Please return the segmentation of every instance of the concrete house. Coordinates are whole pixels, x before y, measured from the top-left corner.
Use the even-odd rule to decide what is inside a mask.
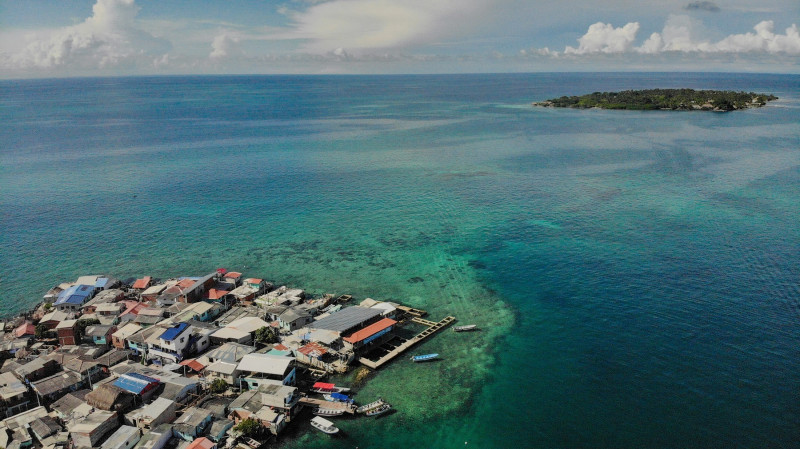
[[[126,339],[131,336],[140,331],[142,327],[134,323],[127,323],[111,335],[112,345],[116,348],[121,349],[125,349],[127,346]]]
[[[97,410],[69,428],[73,443],[76,448],[89,448],[98,447],[102,438],[117,429],[119,425],[116,411],[112,412]]]
[[[101,447],[101,449],[130,449],[135,446],[137,442],[141,439],[141,432],[138,428],[131,426],[124,425],[119,428],[105,441]]]
[[[93,325],[86,328],[85,335],[86,338],[90,338],[93,344],[106,347],[110,346],[112,341],[112,334],[117,331],[117,327],[113,325]]]
[[[239,363],[237,369],[243,374],[240,378],[240,383],[242,386],[246,385],[251,389],[256,389],[263,384],[269,384],[273,381],[277,381],[285,385],[294,385],[296,377],[295,362],[294,358],[275,356],[267,354],[252,353],[245,355]]]
[[[189,346],[191,334],[191,328],[188,323],[180,323],[163,331],[158,338],[155,344],[150,345],[148,355],[150,359],[160,359],[164,362],[171,363],[177,363],[181,361],[186,354],[186,348]]]
[[[95,288],[94,285],[86,285],[76,284],[61,292],[54,303],[54,307],[58,310],[66,312],[75,312],[79,311],[82,305],[90,299],[91,299],[95,292]]]
[[[201,435],[211,422],[213,418],[212,413],[208,410],[196,407],[189,407],[173,424],[173,431],[181,438],[187,441],[192,441],[196,438]]]
[[[78,344],[76,337],[76,328],[77,320],[65,320],[60,322],[55,328],[58,336],[60,346],[74,345]]]
[[[136,410],[126,415],[126,423],[138,428],[147,429],[153,429],[165,423],[171,423],[175,418],[178,405],[173,401],[163,398],[157,398],[150,404],[141,409]],[[170,427],[170,435],[171,433],[171,425]]]

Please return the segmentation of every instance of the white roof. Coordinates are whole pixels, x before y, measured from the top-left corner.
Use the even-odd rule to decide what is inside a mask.
[[[134,334],[143,328],[137,324],[133,323],[128,323],[122,327],[111,335],[119,339],[124,339]]]
[[[212,337],[223,339],[232,339],[239,340],[246,337],[248,337],[251,335],[247,332],[232,328],[225,327],[218,330],[214,332],[211,336]]]
[[[105,443],[100,447],[103,449],[115,449],[120,447],[124,444],[133,436],[139,434],[139,429],[135,427],[131,426],[123,425],[113,433]],[[137,440],[140,438],[134,438]]]
[[[158,284],[160,285],[155,285],[148,288],[142,292],[142,295],[149,295],[158,294],[160,293],[167,288],[167,284]]]
[[[250,317],[244,317],[237,319],[230,323],[225,327],[232,328],[236,329],[250,333],[255,331],[263,327],[267,327],[271,324],[257,317],[248,316]]]
[[[145,407],[139,411],[138,415],[142,417],[153,418],[157,418],[175,404],[175,402],[169,399],[159,397],[150,404]]]
[[[370,307],[372,308],[386,311],[382,314],[386,315],[385,314],[392,312],[396,310],[396,307],[390,303],[384,302],[379,302]]]
[[[210,365],[206,368],[206,372],[207,371],[215,372],[228,375],[233,374],[237,369],[237,365],[229,363],[223,362],[218,361]]]
[[[282,376],[293,361],[295,359],[290,357],[277,356],[266,354],[252,353],[243,357],[238,366],[238,370],[245,372],[254,372]]]
[[[87,285],[94,286],[97,281],[101,276],[99,275],[90,275],[86,276],[82,276],[77,279],[76,284],[81,285]]]

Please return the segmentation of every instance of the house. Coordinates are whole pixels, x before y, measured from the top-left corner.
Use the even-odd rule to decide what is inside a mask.
[[[205,437],[201,437],[196,439],[189,444],[186,449],[217,449],[217,444]]]
[[[229,294],[228,290],[217,289],[215,288],[209,288],[206,292],[203,298],[205,300],[220,302],[224,301],[225,296]]]
[[[230,385],[237,385],[240,372],[238,369],[238,364],[234,363],[220,362],[218,361],[207,366],[204,371],[204,375],[211,381],[214,379],[223,379]]]
[[[287,309],[278,316],[278,321],[282,330],[289,332],[292,332],[305,326],[313,322],[313,318],[311,314],[304,310],[292,307]]]
[[[150,345],[148,355],[149,359],[158,359],[172,363],[176,363],[182,360],[186,354],[186,348],[190,345],[191,327],[188,323],[178,323],[162,332],[154,343]]]
[[[37,419],[30,423],[30,431],[43,445],[46,440],[51,437],[62,431],[62,428],[55,419],[49,416],[45,416]]]
[[[0,444],[7,448],[13,448],[30,447],[33,443],[31,435],[26,431],[34,421],[47,417],[47,410],[40,406],[18,414],[0,421]],[[8,438],[10,432],[12,438]]]
[[[28,409],[30,402],[27,396],[28,391],[25,385],[12,373],[7,372],[0,374],[0,419],[4,419],[11,416],[15,415]]]
[[[152,284],[152,277],[148,276],[136,280],[132,285],[132,289],[142,292],[149,288]]]
[[[93,325],[85,329],[85,337],[90,338],[95,345],[100,346],[110,346],[112,340],[111,336],[117,329],[117,327],[113,325]]]
[[[95,291],[95,287],[93,285],[88,285],[76,284],[61,292],[54,303],[54,306],[57,310],[73,312],[80,310],[80,307],[94,295]]]
[[[103,290],[98,293],[91,299],[84,304],[81,308],[83,314],[95,313],[98,306],[102,304],[114,303],[123,300],[125,295],[125,291],[118,289],[111,289],[107,290]]]
[[[153,326],[141,330],[131,335],[125,339],[127,347],[132,350],[134,354],[143,357],[141,358],[146,358],[149,350],[149,342],[154,336],[162,334],[165,328],[158,326]]]
[[[146,301],[151,302],[158,300],[157,299],[169,285],[165,283],[156,285],[152,285],[141,292],[140,297],[142,301]]]
[[[79,357],[74,357],[66,362],[62,365],[65,371],[70,371],[76,373],[81,377],[81,381],[90,385],[100,379],[103,375],[102,369],[99,363],[93,360],[85,360]]]
[[[81,375],[72,371],[64,371],[64,372],[53,375],[32,383],[31,385],[34,392],[39,396],[41,400],[52,402],[67,393],[80,389],[85,383]]]
[[[126,308],[120,313],[119,318],[120,322],[132,321],[136,319],[140,310],[147,307],[147,304],[145,303],[133,301],[123,301],[122,304],[124,304]]]
[[[65,320],[60,322],[55,328],[58,336],[60,346],[74,345],[78,344],[76,337],[76,328],[77,320]]]
[[[229,294],[238,301],[242,302],[247,301],[251,301],[255,298],[258,293],[258,289],[249,285],[240,285],[229,292]]]
[[[272,409],[267,405],[262,402],[263,394],[256,390],[252,390],[244,392],[240,395],[231,403],[230,408],[229,418],[237,424],[244,420],[249,418],[255,420],[276,435],[285,427],[286,422],[284,414]]]
[[[128,358],[131,353],[129,350],[123,349],[119,349],[115,348],[110,351],[97,357],[94,361],[98,364],[104,372],[109,372],[110,368],[124,361]]]
[[[94,284],[97,291],[103,291],[107,290],[112,289],[121,285],[121,281],[115,278],[108,276],[99,276]]]
[[[173,315],[172,322],[186,322],[191,320],[195,320],[203,322],[207,322],[211,321],[221,314],[223,310],[219,304],[214,304],[203,301],[200,301],[189,305],[181,311]]]
[[[240,384],[245,384],[252,389],[256,389],[262,384],[269,383],[270,380],[275,380],[287,385],[294,385],[295,381],[295,362],[294,358],[288,357],[282,357],[265,354],[252,353],[244,356],[237,366],[238,371],[242,373],[240,380]]]
[[[201,435],[211,422],[213,418],[212,413],[208,410],[197,407],[190,407],[184,411],[182,415],[173,422],[173,431],[181,438],[187,441],[191,441]]]
[[[200,393],[202,386],[201,382],[197,380],[191,379],[182,376],[170,379],[165,379],[163,382],[165,386],[163,391],[158,397],[169,399],[181,404],[185,403],[195,398]]]
[[[141,398],[141,402],[139,403],[145,402],[154,394],[156,389],[161,383],[158,379],[135,372],[131,372],[120,375],[112,384]]]
[[[238,286],[242,277],[242,273],[230,271],[231,272],[226,272],[222,277],[222,281],[226,283],[233,284],[234,286]]]
[[[118,414],[115,412],[96,410],[87,416],[76,424],[69,426],[70,435],[75,448],[90,448],[97,447],[102,438],[117,429],[119,425],[118,420]]]
[[[112,384],[103,384],[98,386],[92,391],[85,396],[86,403],[93,407],[103,410],[110,411],[115,411],[119,413],[125,413],[135,407],[135,398],[133,394]]]
[[[54,412],[57,417],[63,421],[68,420],[82,405],[88,408],[86,415],[91,408],[82,398],[92,390],[78,390],[76,391],[67,393],[55,401],[50,405],[50,409]]]
[[[347,307],[324,318],[322,318],[308,325],[309,329],[316,329],[331,330],[337,332],[342,336],[351,334],[356,331],[382,319],[382,310],[362,307]]]
[[[189,344],[185,351],[185,355],[203,354],[211,345],[211,336],[218,328],[211,323],[207,323],[194,320],[187,321],[191,328],[191,336]]]
[[[57,372],[61,369],[58,362],[42,357],[37,357],[30,361],[13,370],[14,373],[18,379],[24,382],[26,381],[30,382],[45,378]]]
[[[19,326],[14,330],[14,334],[16,338],[31,337],[35,336],[35,330],[36,326],[31,323],[26,321]]]
[[[246,344],[251,342],[257,330],[263,327],[267,327],[271,324],[255,316],[243,316],[229,323],[224,327],[211,335],[212,342],[216,340],[223,344],[226,341],[232,341],[242,344]]]
[[[164,290],[156,300],[163,303],[181,302],[193,303],[202,299],[206,290],[213,287],[216,281],[217,273],[213,272],[202,277],[196,278],[186,278],[180,279],[178,283]]]
[[[170,423],[175,419],[177,407],[177,403],[171,400],[163,398],[157,398],[150,404],[141,409],[136,410],[126,415],[126,423],[142,429],[154,429],[164,423]],[[170,427],[170,435],[171,433],[171,425]]]
[[[119,302],[110,302],[98,304],[95,308],[94,312],[102,324],[117,324],[123,311],[127,310],[129,306],[126,301],[121,301]]]
[[[46,327],[50,330],[54,329],[60,322],[69,319],[74,315],[60,310],[55,309],[48,313],[43,316],[39,322],[40,325],[44,325]]]
[[[210,337],[213,344],[223,344],[227,342],[233,342],[246,345],[252,342],[252,337],[250,333],[233,328],[225,327],[213,332]]]
[[[143,328],[137,324],[129,322],[113,333],[111,337],[112,345],[117,348],[122,349],[127,347],[126,339],[131,336],[140,331]]]
[[[228,419],[224,417],[220,418],[215,416],[207,433],[209,438],[213,441],[218,442],[222,441],[225,439],[228,432],[235,424],[233,420]]]
[[[352,333],[342,338],[346,349],[354,351],[364,351],[378,345],[382,344],[389,335],[397,321],[389,318],[384,318],[376,322]]]
[[[271,287],[271,284],[267,283],[266,281],[262,279],[252,278],[248,278],[243,281],[243,284],[256,289],[256,294],[259,295],[265,293],[267,289]]]
[[[255,347],[229,342],[208,352],[203,355],[212,363],[219,361],[236,364],[246,355],[255,352]]]
[[[299,404],[300,396],[296,387],[284,385],[276,381],[277,382],[268,383],[260,386],[258,390],[261,394],[261,400],[263,405],[268,407],[285,415],[290,418],[294,416],[298,409],[297,405]]]
[[[131,426],[124,425],[119,428],[102,444],[101,449],[131,449],[141,438],[141,432],[138,428]]]
[[[162,449],[169,442],[173,435],[171,424],[164,423],[144,434],[140,441],[134,447],[134,449]]]

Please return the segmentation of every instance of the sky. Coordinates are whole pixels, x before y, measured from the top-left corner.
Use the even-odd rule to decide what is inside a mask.
[[[313,0],[0,0],[0,78],[191,74],[351,74],[594,71],[710,71],[800,73],[800,0]]]

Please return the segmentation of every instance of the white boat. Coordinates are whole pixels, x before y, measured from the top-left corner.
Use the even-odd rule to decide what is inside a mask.
[[[334,423],[330,421],[319,416],[315,416],[310,422],[313,427],[327,434],[334,434],[339,432],[339,428],[335,427]]]
[[[319,416],[337,416],[341,415],[345,413],[345,409],[341,408],[335,408],[337,409],[329,408],[325,408],[319,407],[312,413]]]
[[[366,412],[366,416],[376,416],[389,412],[392,408],[391,404],[386,403],[381,405]]]
[[[454,328],[455,333],[456,332],[466,332],[470,331],[477,330],[477,325],[475,324],[471,324],[469,325],[458,326]]]
[[[359,406],[356,410],[357,413],[364,413],[370,410],[378,407],[386,403],[383,399],[379,398],[379,399],[375,401],[365,405]]]

